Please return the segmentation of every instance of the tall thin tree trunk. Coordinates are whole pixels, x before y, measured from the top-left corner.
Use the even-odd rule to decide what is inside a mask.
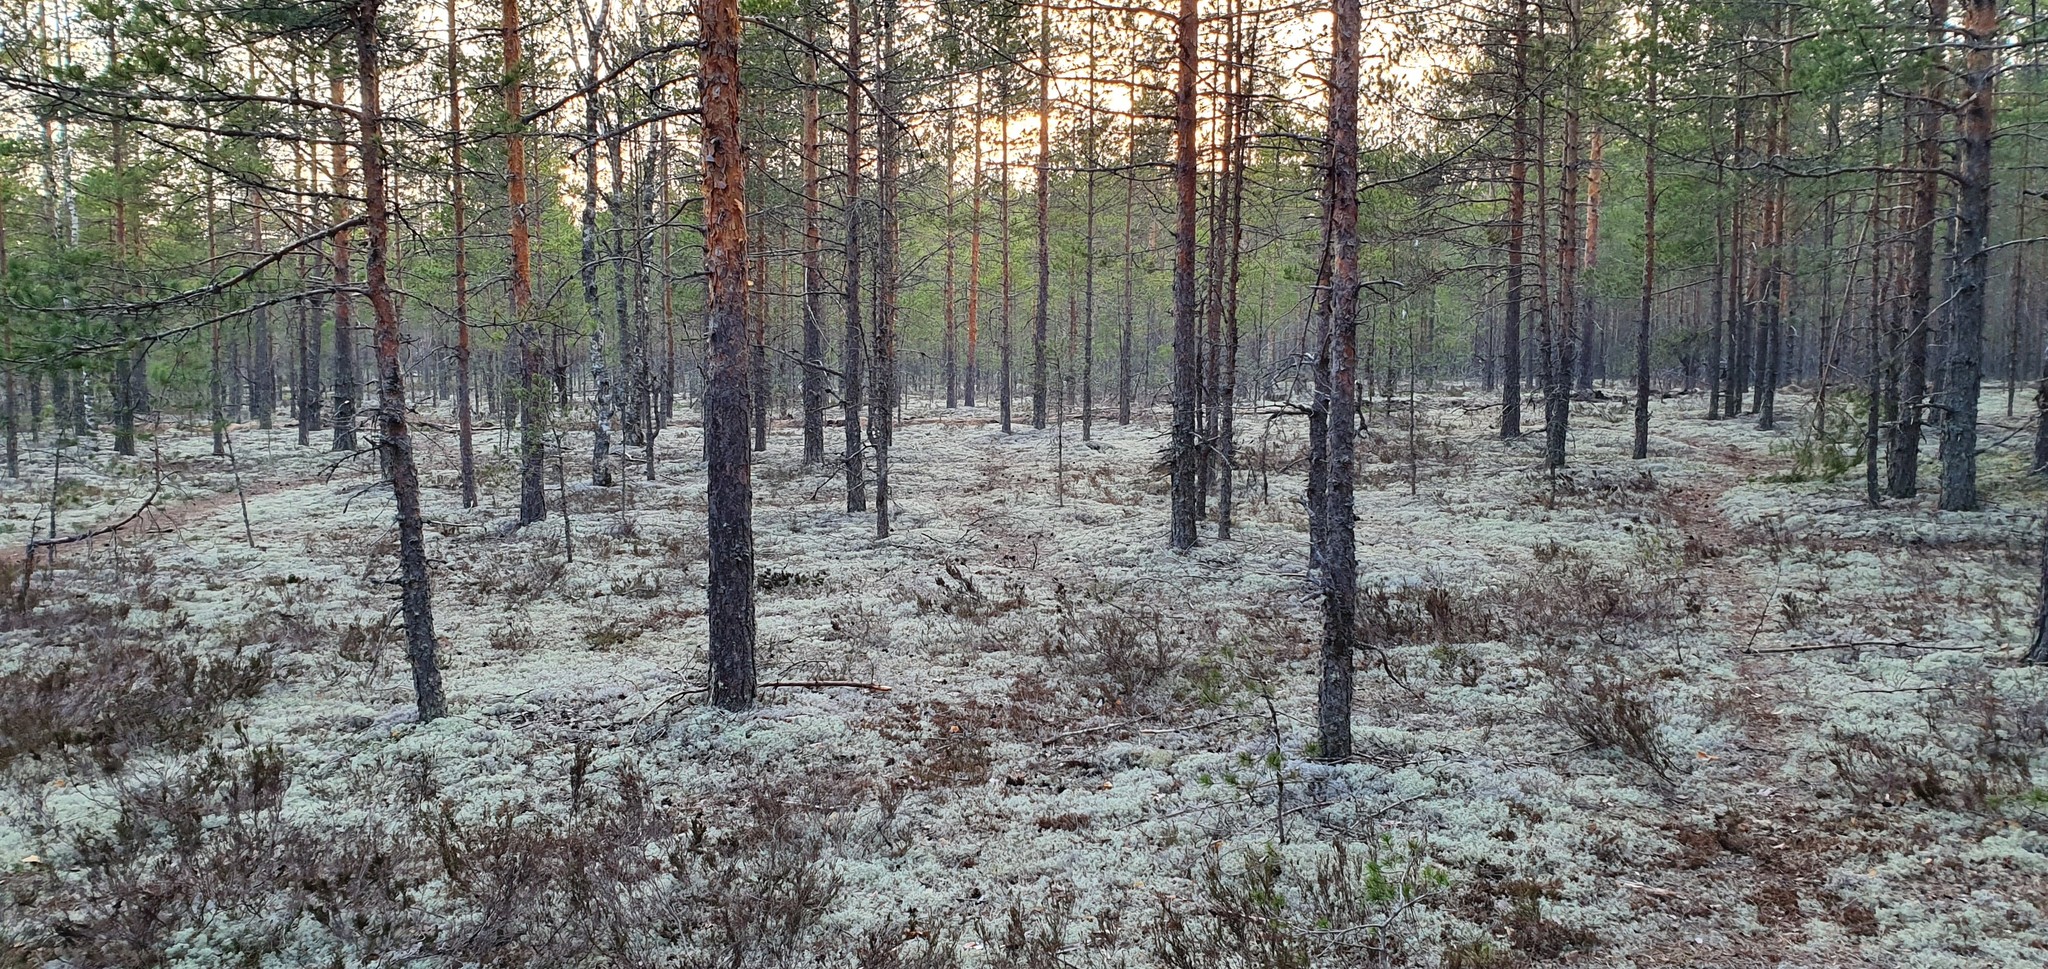
[[[900,218],[897,203],[902,123],[895,97],[895,72],[898,67],[896,47],[896,0],[881,0],[882,42],[878,66],[878,191],[880,243],[876,265],[878,299],[875,326],[873,387],[870,396],[869,433],[875,456],[875,509],[877,538],[887,538],[890,533],[890,448],[893,441],[893,410],[896,378],[895,344],[900,284],[899,274]]]
[[[1122,312],[1117,383],[1118,389],[1118,424],[1125,426],[1130,425],[1134,400],[1133,359],[1135,328],[1134,282],[1136,262],[1136,254],[1133,243],[1135,183],[1128,180],[1124,187],[1124,212],[1122,242]],[[1132,125],[1128,136],[1127,163],[1136,166],[1136,126]]]
[[[116,356],[112,385],[115,453],[125,455],[136,454],[136,414],[142,405],[137,391],[148,370],[142,343],[138,342]],[[113,262],[117,271],[127,268],[129,249],[129,225],[126,195],[127,173],[127,126],[116,121],[111,132],[112,163],[115,179],[113,207]],[[109,41],[110,57],[118,58],[118,47],[110,36]],[[117,332],[126,331],[130,325],[122,321]],[[76,382],[82,397],[83,380]],[[82,401],[78,411],[83,416]]]
[[[1648,457],[1651,377],[1650,373],[1652,312],[1657,277],[1656,222],[1657,196],[1656,165],[1659,77],[1655,56],[1650,55],[1647,110],[1648,120],[1644,137],[1644,266],[1636,337],[1634,426],[1632,458],[1640,460]],[[1649,50],[1657,50],[1660,28],[1661,0],[1651,0],[1648,16]]]
[[[1220,379],[1216,443],[1218,492],[1217,518],[1219,539],[1230,539],[1234,515],[1235,425],[1240,327],[1239,308],[1246,155],[1248,150],[1249,107],[1252,102],[1252,72],[1242,66],[1256,57],[1257,37],[1253,37],[1248,47],[1245,42],[1241,3],[1231,4],[1229,92],[1224,108],[1228,115],[1226,149],[1226,262],[1224,276],[1224,341],[1220,351]]]
[[[768,298],[770,287],[768,260],[765,252],[758,252],[754,257],[754,282],[750,287],[755,303],[751,321],[750,363],[751,375],[750,401],[752,412],[753,451],[766,452],[771,398],[771,376],[768,322]],[[761,227],[757,220],[756,229]]]
[[[318,429],[323,395],[320,385],[319,349],[320,339],[320,321],[324,316],[324,298],[316,285],[318,278],[313,266],[317,260],[302,258],[299,262],[299,273],[302,287],[315,290],[312,294],[294,301],[298,334],[298,370],[294,388],[294,401],[297,414],[298,444],[310,447],[312,432]],[[295,206],[300,237],[310,230],[311,219]],[[306,187],[304,177],[296,179],[302,190]],[[295,167],[303,175],[303,166],[295,163]]]
[[[401,608],[406,634],[406,652],[412,675],[419,722],[429,722],[445,713],[433,620],[431,594],[417,474],[406,416],[406,400],[399,354],[402,340],[398,313],[386,275],[389,246],[389,213],[386,199],[380,91],[381,61],[376,23],[381,0],[359,0],[352,19],[357,50],[360,123],[360,167],[363,178],[366,222],[365,285],[375,324],[375,355],[378,366],[380,447],[394,491],[399,549]]]
[[[1912,246],[1909,268],[1906,334],[1898,416],[1894,426],[1888,489],[1893,498],[1912,498],[1917,491],[1919,451],[1926,406],[1932,314],[1933,271],[1938,173],[1943,163],[1941,142],[1942,98],[1940,51],[1947,42],[1948,0],[1929,0],[1926,33],[1927,45],[1924,89],[1911,114],[1917,123],[1917,164],[1911,208]]]
[[[1335,6],[1330,84],[1331,236],[1334,249],[1331,273],[1331,343],[1327,364],[1330,375],[1327,487],[1321,560],[1323,624],[1318,693],[1318,745],[1321,758],[1343,761],[1352,755],[1353,656],[1357,648],[1357,575],[1354,492],[1355,477],[1353,428],[1357,357],[1355,318],[1359,284],[1358,237],[1358,124],[1360,13],[1356,0],[1338,0]]]
[[[1047,427],[1048,402],[1048,368],[1047,351],[1050,298],[1050,235],[1049,190],[1051,99],[1050,3],[1041,1],[1038,78],[1038,151],[1034,167],[1037,242],[1036,255],[1037,283],[1033,327],[1032,424],[1036,430]]]
[[[957,138],[957,125],[947,125],[944,152],[944,277],[942,299],[943,324],[941,365],[946,410],[954,410],[959,404],[957,270],[956,264]],[[955,101],[948,108],[958,108]]]
[[[1745,195],[1746,181],[1739,170],[1734,179],[1734,203],[1731,215],[1728,272],[1728,357],[1726,371],[1726,387],[1722,397],[1722,414],[1732,419],[1742,413],[1747,376],[1751,305],[1745,290],[1745,270],[1747,259],[1745,225],[1749,205]],[[1747,101],[1736,103],[1733,112],[1733,156],[1738,166],[1747,164]],[[1746,94],[1746,87],[1738,83],[1738,94]]]
[[[998,193],[998,218],[1000,277],[999,368],[998,385],[1000,431],[1005,435],[1013,433],[1014,350],[1013,331],[1014,290],[1012,252],[1010,170],[1010,134],[1005,125],[1001,131],[999,146],[999,161],[995,186]],[[1009,106],[1008,85],[1006,80],[999,94],[1001,107]]]
[[[1177,22],[1177,77],[1174,91],[1176,152],[1173,170],[1177,206],[1174,279],[1173,408],[1170,446],[1171,547],[1178,550],[1193,549],[1197,540],[1196,522],[1199,514],[1197,412],[1200,379],[1197,322],[1197,297],[1195,292],[1197,139],[1196,97],[1200,13],[1197,0],[1180,0]]]
[[[1590,150],[1585,181],[1587,191],[1585,230],[1583,234],[1583,274],[1590,277],[1597,265],[1599,229],[1604,171],[1603,165],[1604,143],[1602,130],[1596,126],[1590,134]],[[1592,285],[1579,286],[1577,313],[1579,317],[1579,371],[1575,388],[1580,392],[1590,394],[1593,389],[1596,368],[1604,368],[1598,352]]]
[[[1084,164],[1087,168],[1085,179],[1085,218],[1083,248],[1084,268],[1083,275],[1084,301],[1082,325],[1081,436],[1084,443],[1092,440],[1094,408],[1095,336],[1097,181],[1096,169],[1099,163],[1095,76],[1098,65],[1096,53],[1096,22],[1092,12],[1088,17],[1086,38],[1089,55],[1087,68]]]
[[[1941,433],[1942,483],[1940,506],[1944,511],[1972,511],[1978,508],[1977,447],[1983,335],[1989,279],[1988,241],[1991,215],[1992,155],[1995,104],[1994,87],[2000,16],[1996,0],[1965,0],[1963,30],[1967,47],[1962,75],[1966,92],[1960,123],[1959,180],[1954,282],[1951,290]]]
[[[1782,172],[1785,157],[1789,152],[1791,113],[1790,92],[1792,88],[1791,40],[1780,42],[1779,90],[1783,92],[1776,99],[1777,113],[1772,126],[1768,147],[1776,173],[1771,199],[1767,206],[1765,243],[1771,251],[1765,308],[1766,333],[1762,352],[1766,355],[1759,369],[1758,395],[1759,429],[1772,431],[1776,423],[1776,390],[1785,378],[1786,308],[1789,303],[1789,275],[1785,260],[1785,239],[1789,200],[1789,180]],[[1789,38],[1792,24],[1789,7],[1784,9],[1778,31],[1779,36]]]
[[[710,690],[712,703],[725,710],[745,710],[753,704],[756,688],[753,536],[751,525],[751,472],[748,448],[746,279],[745,160],[741,132],[740,12],[738,0],[701,0],[698,7],[702,35],[699,86],[703,108],[705,213],[705,266],[708,283],[708,358],[705,402],[709,552],[708,599]],[[850,100],[858,93],[849,85]]]
[[[578,274],[585,310],[593,329],[601,333],[605,325],[598,280],[600,258],[598,215],[601,203],[599,180],[603,93],[595,88],[602,54],[601,20],[591,14],[588,0],[578,0],[577,9],[584,28],[585,63],[581,81],[593,90],[583,98],[583,129],[580,148],[582,167],[582,203],[579,216],[580,253]],[[603,401],[598,401],[598,437],[605,439],[593,443],[593,484],[600,476],[609,477],[607,454],[599,454],[598,447],[610,450],[610,429]],[[630,355],[630,345],[621,331],[617,340],[622,369]],[[614,163],[614,190],[611,202],[615,239],[617,226],[617,167]],[[594,370],[603,365],[595,356],[591,362]]]
[[[1583,176],[1579,152],[1580,124],[1580,84],[1568,80],[1560,149],[1557,255],[1558,261],[1558,288],[1553,301],[1558,320],[1554,330],[1556,340],[1546,422],[1546,467],[1553,470],[1564,467],[1573,382],[1574,342],[1576,337],[1575,316],[1579,311],[1578,301],[1580,245],[1578,212],[1580,183]],[[1575,7],[1569,29],[1576,39],[1581,28]]]
[[[356,361],[352,301],[348,292],[350,276],[349,232],[343,231],[332,235],[330,245],[334,308],[332,436],[330,449],[340,452],[355,451],[358,402],[361,380]],[[339,224],[347,217],[349,177],[344,139],[337,138],[331,150],[333,204],[332,221]],[[339,51],[331,74],[331,100],[338,104],[345,99]]]
[[[519,384],[517,406],[520,428],[520,525],[532,524],[546,518],[543,454],[547,401],[540,331],[531,309],[532,280],[527,177],[523,127],[523,61],[518,0],[503,0],[501,24],[506,122],[507,190],[511,260],[509,300],[517,347]]]
[[[208,326],[210,340],[209,397],[212,456],[226,457],[226,435],[228,419],[226,392],[228,377],[225,369],[222,321],[215,319]],[[206,272],[210,275],[217,272],[219,259],[217,230],[218,216],[216,209],[216,182],[210,169],[205,178],[205,200],[203,210],[207,251]],[[214,152],[210,138],[206,150],[208,156]]]
[[[968,287],[966,314],[966,358],[962,401],[965,407],[975,408],[980,371],[979,341],[982,265],[982,210],[984,175],[982,131],[984,86],[981,73],[977,71],[974,101],[970,111],[973,143],[973,166],[970,175],[969,254]]]
[[[261,430],[271,430],[274,425],[276,408],[279,401],[274,339],[270,322],[270,308],[265,305],[256,308],[251,315],[251,365],[249,391],[250,405]],[[254,202],[256,197],[252,191],[251,218],[252,251],[260,252],[264,250],[262,211]]]
[[[848,46],[846,88],[846,176],[845,315],[842,348],[841,404],[844,421],[844,469],[846,489],[846,509],[850,512],[866,510],[863,444],[859,419],[863,403],[862,364],[864,338],[861,301],[862,245],[860,234],[861,220],[861,18],[858,0],[848,0]]]
[[[6,475],[10,478],[19,478],[20,424],[16,367],[13,361],[14,347],[12,321],[0,324],[0,353],[6,360],[4,372],[4,411],[0,411],[0,422],[4,422]],[[0,280],[8,279],[9,261],[6,213],[6,193],[0,191]]]
[[[1528,30],[1526,5],[1518,1],[1516,22],[1513,32],[1513,99],[1512,142],[1509,175],[1508,242],[1502,353],[1502,415],[1499,436],[1509,440],[1521,436],[1521,406],[1524,392],[1522,370],[1522,315],[1524,303],[1524,263],[1525,255],[1527,167],[1529,144],[1527,108]]]
[[[1709,387],[1709,401],[1706,415],[1708,420],[1719,419],[1723,413],[1725,378],[1724,338],[1728,329],[1726,314],[1728,296],[1727,281],[1728,224],[1724,213],[1717,202],[1715,214],[1715,256],[1707,372]]]
[[[803,310],[804,368],[802,376],[803,425],[803,463],[820,464],[825,460],[824,415],[826,404],[826,377],[822,303],[827,284],[823,273],[820,216],[822,208],[822,183],[820,173],[820,101],[815,26],[807,16],[805,34],[807,43],[804,58],[804,90],[802,95],[801,172],[804,183],[802,268],[804,277]]]
[[[1867,395],[1864,434],[1865,495],[1867,504],[1874,508],[1882,505],[1883,497],[1879,460],[1884,364],[1884,309],[1883,300],[1885,268],[1882,214],[1885,202],[1885,173],[1880,172],[1874,175],[1866,227],[1871,249],[1871,270],[1865,390]],[[1881,138],[1884,127],[1881,105],[1872,126]]]
[[[465,197],[466,182],[462,146],[461,83],[461,57],[456,0],[447,0],[448,39],[447,68],[449,91],[450,174],[454,320],[457,340],[455,358],[455,414],[457,419],[460,487],[463,508],[473,508],[478,504],[473,435],[473,395],[471,383],[471,336],[469,322],[469,291]]]

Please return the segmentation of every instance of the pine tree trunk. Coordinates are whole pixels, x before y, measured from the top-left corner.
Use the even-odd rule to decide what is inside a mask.
[[[139,384],[138,369],[146,374],[146,362],[140,344],[116,356],[111,392],[114,413],[113,446],[116,454],[132,455],[136,453],[136,414],[141,406],[136,390]],[[126,126],[117,122],[112,127],[112,162],[115,178],[113,226],[114,244],[113,262],[118,269],[127,265],[129,232],[125,187],[127,180],[126,149]],[[128,324],[123,322],[119,327],[126,331]],[[81,405],[77,411],[83,416],[85,410]],[[82,381],[79,387],[82,396]]]
[[[826,405],[826,377],[822,303],[827,285],[822,266],[822,235],[821,231],[822,189],[819,158],[821,150],[817,57],[815,50],[815,26],[807,19],[802,102],[801,165],[804,184],[803,217],[804,248],[802,262],[804,279],[803,308],[804,370],[802,376],[803,423],[803,462],[808,465],[823,463],[825,457],[824,434],[824,413]]]
[[[1750,304],[1745,291],[1745,268],[1747,260],[1745,227],[1748,208],[1743,176],[1738,172],[1734,181],[1734,203],[1730,225],[1730,243],[1728,269],[1728,357],[1726,369],[1726,385],[1722,398],[1722,415],[1733,418],[1742,413],[1746,383],[1750,314]],[[1747,164],[1746,101],[1736,105],[1733,112],[1733,154],[1738,164]],[[1738,94],[1746,94],[1746,87],[1738,85]]]
[[[1124,190],[1124,212],[1122,242],[1122,317],[1119,347],[1117,386],[1119,426],[1128,426],[1131,421],[1134,398],[1133,346],[1135,334],[1135,312],[1134,283],[1136,256],[1133,244],[1135,186],[1127,184]],[[1136,166],[1136,131],[1133,125],[1129,138],[1127,163]]]
[[[941,362],[945,407],[949,411],[958,407],[958,322],[956,253],[957,127],[949,125],[946,130],[944,180],[944,258],[942,358]]]
[[[896,0],[881,0],[882,47],[878,67],[878,162],[877,185],[880,239],[876,265],[877,303],[873,355],[874,364],[868,428],[875,459],[875,517],[877,538],[888,538],[891,526],[890,449],[893,439],[896,371],[895,348],[900,282],[899,275],[900,220],[897,201],[902,123],[895,98],[894,73],[898,66],[895,46]]]
[[[547,404],[541,335],[531,307],[532,283],[527,174],[523,128],[523,63],[518,0],[503,0],[501,24],[504,76],[504,105],[510,129],[505,136],[507,160],[507,191],[511,261],[509,299],[518,356],[518,383],[516,407],[519,420],[520,492],[519,525],[536,523],[547,517],[544,483],[544,440]]]
[[[1885,173],[1879,172],[1874,176],[1867,220],[1867,234],[1871,241],[1871,272],[1865,388],[1867,398],[1864,431],[1865,502],[1872,508],[1880,506],[1883,500],[1879,455],[1882,412],[1882,389],[1885,355],[1884,350],[1883,299],[1885,268],[1882,214],[1885,202]],[[1881,137],[1884,128],[1881,108],[1873,126]]]
[[[740,14],[738,0],[702,0],[698,7],[702,33],[699,85],[703,108],[705,204],[705,266],[709,299],[707,325],[709,336],[705,402],[709,552],[708,603],[711,703],[726,710],[744,710],[753,705],[756,687],[753,537],[751,526],[751,469],[748,449],[746,280],[745,165],[741,132]]]
[[[455,374],[456,385],[454,405],[458,428],[459,471],[462,507],[475,508],[478,502],[474,452],[471,371],[471,347],[465,194],[466,182],[462,148],[460,53],[456,0],[447,0],[448,58],[446,67],[449,85],[450,176],[452,239],[454,324],[456,329]]]
[[[1966,95],[1960,122],[1959,181],[1954,283],[1951,293],[1941,434],[1942,484],[1940,507],[1946,511],[1975,511],[1978,506],[1976,461],[1983,333],[1989,272],[1988,239],[1991,219],[1992,145],[1994,122],[1994,82],[2000,18],[1996,0],[1965,0],[1963,29],[1968,46],[1963,73]]]
[[[1038,80],[1038,152],[1034,168],[1037,242],[1036,257],[1037,282],[1033,329],[1032,424],[1036,430],[1047,427],[1048,399],[1048,369],[1047,350],[1050,297],[1050,237],[1049,188],[1051,99],[1050,92],[1051,57],[1050,44],[1050,4],[1041,1]]]
[[[1013,333],[1014,298],[1011,225],[1010,156],[1011,136],[1005,126],[999,145],[999,158],[995,186],[998,193],[998,218],[1000,278],[999,361],[998,390],[1000,432],[1006,435],[1013,433],[1014,350]],[[1008,86],[1006,81],[999,96],[1002,106],[1008,106]]]
[[[1579,154],[1580,116],[1578,106],[1580,94],[1576,82],[1566,82],[1572,85],[1566,92],[1566,108],[1561,131],[1557,249],[1558,285],[1554,304],[1557,317],[1552,375],[1547,398],[1545,467],[1554,471],[1565,466],[1569,424],[1578,302],[1578,269],[1582,251],[1578,227],[1579,186],[1583,176]],[[1569,27],[1574,37],[1578,36],[1579,24],[1575,18]]]
[[[1632,458],[1639,460],[1647,458],[1650,408],[1651,317],[1656,286],[1657,230],[1656,222],[1657,198],[1656,140],[1659,80],[1654,54],[1649,64],[1648,101],[1649,118],[1644,138],[1644,266],[1636,338],[1634,431],[1632,445]],[[1661,8],[1660,0],[1651,0],[1648,29],[1650,49],[1655,50],[1658,44]]]
[[[222,321],[215,319],[208,326],[210,341],[209,395],[212,456],[226,457],[226,432],[228,420],[226,389],[229,382],[223,351],[224,346]],[[205,201],[203,213],[207,246],[207,273],[216,272],[219,257],[217,232],[218,216],[216,209],[216,184],[210,171],[205,179]],[[212,154],[212,146],[209,139],[208,154]]]
[[[0,323],[0,353],[0,357],[7,361],[4,371],[4,410],[0,410],[0,423],[4,423],[6,475],[10,478],[19,478],[20,420],[16,367],[13,361],[14,346],[12,322]],[[7,227],[4,204],[0,204],[0,281],[8,278],[9,262]]]
[[[1905,352],[1901,377],[1899,410],[1891,449],[1888,490],[1893,498],[1911,498],[1917,493],[1919,452],[1926,406],[1932,314],[1933,271],[1938,173],[1943,163],[1941,142],[1942,96],[1940,54],[1930,52],[1922,98],[1915,103],[1912,115],[1917,123],[1917,164],[1911,208],[1912,251],[1909,267]],[[1947,41],[1948,0],[1928,0],[1927,43],[1937,52]]]
[[[971,110],[973,135],[973,169],[970,175],[969,255],[968,286],[966,313],[966,357],[962,399],[963,406],[975,408],[980,371],[979,344],[982,262],[982,211],[984,174],[982,137],[984,87],[981,73],[977,71],[974,103]]]
[[[399,354],[402,339],[398,314],[386,276],[390,218],[386,200],[380,90],[381,59],[376,24],[381,0],[359,0],[352,19],[357,50],[360,123],[360,166],[363,177],[366,223],[365,286],[374,317],[375,353],[378,368],[380,447],[393,486],[399,543],[399,581],[408,661],[411,668],[419,722],[432,721],[446,712],[438,663],[418,480],[406,415],[406,400]]]
[[[1528,39],[1527,8],[1519,2],[1513,36],[1513,111],[1507,224],[1508,240],[1502,351],[1502,415],[1499,435],[1506,440],[1521,436],[1521,407],[1524,394],[1522,368],[1522,317],[1524,302],[1524,272],[1526,220],[1527,158],[1529,150],[1527,107]]]
[[[1596,127],[1590,135],[1590,150],[1585,181],[1587,190],[1585,230],[1583,234],[1583,275],[1590,276],[1595,270],[1597,262],[1603,177],[1604,142],[1602,132]],[[1590,395],[1593,389],[1596,367],[1599,363],[1592,285],[1579,286],[1577,313],[1579,317],[1579,369],[1576,386],[1578,392]]]
[[[1174,279],[1173,408],[1170,446],[1171,547],[1178,550],[1193,549],[1197,540],[1196,522],[1199,515],[1197,409],[1200,382],[1195,268],[1197,219],[1196,188],[1197,144],[1196,91],[1198,62],[1199,12],[1197,0],[1180,0],[1177,22],[1177,77],[1175,89],[1175,158],[1173,170],[1177,206]]]
[[[756,452],[766,452],[771,393],[770,349],[768,345],[768,314],[767,299],[770,288],[766,252],[754,256],[754,282],[749,291],[754,295],[755,307],[751,314],[752,338],[750,342],[750,401],[752,412],[752,449]]]
[[[841,405],[844,422],[844,469],[847,512],[866,511],[863,444],[860,426],[861,408],[864,402],[862,381],[864,333],[861,301],[862,262],[860,177],[861,171],[861,18],[858,0],[848,0],[848,45],[846,91],[846,174],[845,315],[842,345]]]
[[[1082,324],[1081,435],[1083,443],[1093,440],[1095,349],[1095,301],[1097,194],[1096,168],[1099,163],[1097,119],[1095,115],[1095,78],[1098,65],[1096,55],[1096,20],[1089,15],[1086,39],[1089,55],[1087,70],[1086,98],[1088,112],[1085,118],[1086,138],[1084,163],[1088,168],[1085,178],[1085,218],[1083,247],[1084,269],[1083,275],[1084,303]]]
[[[1709,399],[1706,417],[1709,421],[1722,417],[1725,379],[1724,338],[1728,329],[1726,316],[1727,298],[1727,220],[1717,204],[1715,219],[1715,256],[1707,373],[1709,388]]]
[[[279,400],[274,341],[268,305],[258,305],[251,314],[251,346],[248,397],[250,406],[260,429],[269,430],[274,426],[276,408]],[[252,250],[258,252],[264,251],[264,241],[261,210],[251,205]]]
[[[330,251],[334,307],[334,327],[332,349],[333,384],[332,388],[331,451],[350,452],[356,449],[356,428],[361,378],[357,367],[350,287],[350,239],[347,230],[331,236]],[[331,218],[337,224],[346,219],[350,179],[343,139],[337,137],[331,153],[331,189],[335,194]],[[331,101],[342,104],[344,97],[343,77],[338,54],[331,74]]]
[[[1332,325],[1327,365],[1330,375],[1327,486],[1322,554],[1323,614],[1318,701],[1318,754],[1326,760],[1347,760],[1352,754],[1353,664],[1357,645],[1357,575],[1354,492],[1354,432],[1357,355],[1355,318],[1359,285],[1358,224],[1358,125],[1360,13],[1356,0],[1337,0],[1333,22],[1333,48],[1330,87],[1331,199],[1329,207],[1333,253],[1330,297]]]

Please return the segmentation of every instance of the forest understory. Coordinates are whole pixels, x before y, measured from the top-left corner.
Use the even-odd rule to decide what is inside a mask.
[[[1372,403],[1360,441],[1359,544],[1364,625],[1352,763],[1319,763],[1314,746],[1318,610],[1305,565],[1304,424],[1296,415],[1241,414],[1234,536],[1167,552],[1162,412],[1080,441],[1077,421],[1005,437],[983,411],[910,400],[894,442],[895,534],[876,541],[870,517],[842,512],[829,470],[801,465],[796,426],[779,420],[754,465],[761,703],[736,716],[706,706],[704,476],[693,429],[663,435],[655,481],[630,464],[610,489],[578,484],[589,427],[559,436],[571,480],[550,519],[518,529],[513,441],[479,428],[481,508],[462,510],[452,473],[423,479],[449,716],[417,725],[390,575],[396,538],[376,459],[297,447],[292,428],[233,427],[234,460],[211,457],[208,426],[159,426],[133,459],[93,448],[29,450],[20,480],[0,482],[6,539],[24,545],[31,521],[77,533],[150,507],[127,528],[0,576],[31,608],[0,621],[0,966],[1534,966],[2036,966],[2048,959],[2048,672],[2017,663],[2030,635],[2043,490],[1995,417],[1987,423],[1983,512],[1942,513],[1927,499],[1864,507],[1860,466],[1831,481],[1806,395],[1783,393],[1784,431],[1702,418],[1703,397],[1660,400],[1648,460],[1630,462],[1627,404],[1581,402],[1566,470],[1542,471],[1541,434],[1500,442],[1491,395],[1442,393]],[[421,466],[453,467],[453,437],[422,428]]]

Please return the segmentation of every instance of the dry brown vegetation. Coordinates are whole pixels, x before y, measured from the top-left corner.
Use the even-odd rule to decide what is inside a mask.
[[[289,445],[249,446],[256,548],[244,545],[234,504],[59,554],[24,612],[5,616],[0,711],[0,965],[1104,966],[2025,965],[2048,946],[2048,688],[2010,660],[2027,624],[2032,513],[1942,516],[1915,505],[1858,511],[1848,485],[1770,480],[1776,457],[1753,430],[1677,416],[1644,467],[1619,459],[1614,432],[1588,431],[1567,474],[1543,475],[1528,445],[1500,445],[1454,401],[1425,399],[1415,449],[1389,448],[1362,473],[1360,547],[1367,583],[1355,762],[1318,763],[1311,719],[1315,614],[1303,573],[1297,471],[1273,466],[1269,499],[1251,486],[1236,539],[1166,554],[1148,431],[1106,429],[1104,445],[1051,461],[1054,431],[1007,440],[980,426],[909,423],[899,433],[899,534],[884,543],[815,499],[822,475],[796,464],[779,427],[759,478],[763,680],[890,687],[771,687],[754,714],[704,710],[701,491],[679,432],[662,482],[572,491],[572,546],[557,519],[522,532],[502,528],[503,483],[471,514],[437,491],[428,500],[452,716],[413,724],[389,601],[389,531],[360,467],[327,481]],[[1990,492],[2005,509],[2032,508],[2035,486],[2011,483]],[[167,450],[204,442],[165,430]]]

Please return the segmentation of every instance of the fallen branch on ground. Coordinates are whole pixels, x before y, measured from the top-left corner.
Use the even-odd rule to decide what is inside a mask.
[[[1875,648],[1880,647],[1915,649],[1930,651],[1968,652],[1984,650],[1985,646],[1942,646],[1893,641],[1857,641],[1840,643],[1810,644],[1771,648],[1748,648],[1743,651],[1752,654],[1773,654],[1796,653],[1841,649]]]
[[[158,472],[151,492],[135,510],[123,519],[89,531],[66,536],[41,539],[32,539],[26,544],[22,572],[21,585],[15,600],[15,611],[27,612],[28,599],[36,554],[38,550],[83,542],[119,531],[137,520],[153,506],[161,491],[162,485],[160,459]]]

